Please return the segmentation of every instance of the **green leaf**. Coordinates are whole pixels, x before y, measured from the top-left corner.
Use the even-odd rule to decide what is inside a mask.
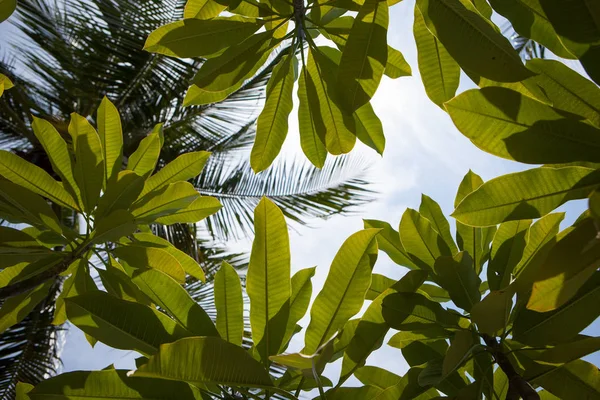
[[[377,237],[378,246],[380,250],[384,251],[396,264],[412,269],[418,268],[407,253],[400,239],[399,232],[393,229],[389,223],[381,221],[364,219],[364,229],[373,228],[381,229]]]
[[[64,260],[64,256],[56,252],[51,252],[44,248],[38,249],[21,249],[28,257],[23,257],[20,263],[7,267],[0,271],[0,287],[6,287],[29,279],[41,273],[45,272]],[[2,257],[10,257],[10,253],[3,253]]]
[[[187,331],[179,327],[177,323],[161,312],[141,304],[122,300],[100,291],[96,291],[65,299],[67,315],[70,322],[87,334],[114,348],[126,350],[134,350],[148,356],[157,352],[161,344],[168,343],[189,335]]]
[[[442,238],[432,225],[431,222],[414,209],[407,208],[402,217],[399,228],[400,239],[407,253],[418,267],[431,273],[436,259],[441,256],[451,256],[452,254],[450,250]]]
[[[127,169],[132,171],[141,176],[150,175],[154,169],[158,160],[162,145],[159,132],[153,130],[149,135],[142,139],[134,153],[129,156],[127,165]],[[157,129],[162,129],[162,126]]]
[[[471,320],[476,323],[480,332],[491,336],[495,336],[504,329],[508,322],[510,313],[512,306],[512,298],[515,294],[511,289],[504,290],[492,291],[482,300],[473,307],[471,311]]]
[[[444,309],[439,304],[428,299],[422,295],[417,293],[395,293],[387,296],[383,302],[383,316],[386,322],[393,328],[399,330],[424,330],[436,327],[450,328],[455,329],[464,324],[459,315]]]
[[[380,274],[375,274],[375,272],[372,276],[371,284],[365,296],[365,300],[373,300],[381,294],[396,282],[392,279]]]
[[[145,223],[152,222],[158,218],[171,216],[170,214],[182,210],[191,205],[193,201],[200,197],[193,185],[188,182],[179,181],[154,190],[138,200],[130,209],[132,214],[137,222],[143,222]]]
[[[119,209],[107,216],[100,219],[96,225],[91,237],[91,243],[103,243],[111,241],[116,242],[121,238],[130,235],[136,230],[137,226],[134,221],[133,217],[129,211]]]
[[[425,194],[422,194],[421,199],[421,203],[419,209],[419,213],[424,217],[428,219],[447,245],[453,255],[457,253],[458,249],[454,241],[450,230],[450,226],[441,209],[438,203]]]
[[[600,300],[600,272],[595,272],[570,300],[561,307],[555,310],[542,313],[526,309],[521,310],[514,321],[513,334],[514,339],[526,344],[534,346],[562,343],[572,339],[600,315],[597,305]]]
[[[377,243],[375,238],[379,231],[378,229],[366,229],[353,234],[344,242],[334,258],[327,277],[322,289],[315,299],[310,312],[311,319],[305,334],[305,347],[303,352],[309,354],[314,353],[325,343],[354,315],[359,311],[364,301],[365,294],[370,284],[372,267],[376,259],[377,251]]]
[[[182,154],[164,167],[157,173],[150,177],[145,183],[144,188],[141,194],[142,196],[152,191],[172,183],[180,181],[186,181],[196,177],[200,174],[206,163],[211,153],[203,151]]]
[[[77,371],[65,373],[40,382],[27,395],[29,400],[44,400],[52,398],[58,400],[71,400],[76,398],[103,399],[136,399],[140,400],[158,398],[166,400],[200,400],[204,398],[199,389],[184,382],[167,382],[163,380],[127,377],[128,370],[120,370],[110,369],[101,371]]]
[[[136,302],[145,305],[149,305],[153,303],[132,281],[130,277],[122,270],[123,267],[119,264],[111,256],[110,261],[110,266],[105,270],[98,269],[97,271],[104,287],[108,293],[120,299],[132,302]]]
[[[217,311],[216,326],[221,337],[225,340],[236,345],[241,346],[244,329],[242,290],[239,275],[230,264],[223,262],[220,269],[215,276],[214,291],[216,311]]]
[[[579,115],[583,116],[596,126],[600,126],[600,89],[592,82],[582,76],[559,61],[551,60],[534,59],[527,62],[527,67],[538,74],[530,79],[542,88],[554,107]]]
[[[392,336],[388,342],[389,346],[400,349],[404,349],[416,342],[424,345],[428,345],[443,341],[450,337],[450,333],[439,327],[433,327],[432,329],[415,331],[414,332],[406,331],[399,332]]]
[[[0,307],[0,333],[4,333],[10,327],[20,322],[41,302],[46,298],[50,289],[54,282],[52,281],[46,281],[45,283],[40,285],[33,289],[18,295],[5,299]]]
[[[210,19],[216,17],[223,11],[227,8],[227,3],[222,4],[214,0],[188,0],[185,6],[184,13],[184,18],[194,18],[203,20]]]
[[[63,187],[60,183],[55,180],[44,170],[5,150],[0,150],[0,173],[3,177],[52,201],[61,206],[79,211],[79,208],[73,198]]]
[[[343,51],[338,72],[337,83],[340,94],[340,104],[347,113],[351,114],[370,101],[375,93],[384,72],[386,66],[388,55],[387,47],[388,9],[387,1],[381,0],[365,0],[358,13],[353,24]]]
[[[272,49],[279,44],[282,40],[273,39],[273,32],[262,32],[251,36],[247,39],[228,48],[220,55],[217,57],[209,59],[202,65],[192,82],[199,88],[209,93],[215,93],[227,91],[240,88],[244,81],[252,77],[256,72],[265,62],[271,53]]]
[[[290,273],[290,251],[287,225],[282,211],[270,200],[263,198],[255,209],[254,220],[254,230],[256,235],[253,243],[247,275],[246,287],[250,303],[250,320],[253,340],[264,364],[268,365],[269,356],[277,354],[283,343],[290,309],[291,286]]]
[[[371,385],[368,385],[360,387],[344,387],[338,388],[334,390],[326,392],[327,398],[329,400],[365,400],[374,398],[382,393],[382,389]]]
[[[97,118],[98,132],[100,139],[103,154],[105,171],[105,182],[113,181],[117,179],[117,175],[121,169],[123,156],[123,139],[120,115],[117,109],[111,101],[106,97],[104,97],[97,111]]]
[[[74,176],[80,191],[84,209],[89,213],[96,207],[104,183],[105,171],[103,155],[103,151],[99,136],[95,129],[91,126],[87,119],[75,113],[72,113],[68,130],[72,138],[75,152]]]
[[[367,103],[354,112],[354,117],[356,124],[356,135],[359,140],[366,145],[375,150],[378,154],[382,155],[385,147],[385,138],[382,123],[375,113],[370,103]]]
[[[311,279],[314,275],[316,267],[302,269],[295,273],[291,280],[291,284],[292,290],[290,300],[290,308],[289,317],[287,323],[286,333],[283,342],[283,346],[286,346],[296,330],[296,326],[299,320],[305,315],[309,305],[312,293],[312,284]]]
[[[381,389],[385,389],[391,386],[395,385],[399,383],[401,379],[401,377],[385,369],[374,366],[364,366],[357,369],[354,373],[355,377],[362,383],[365,385],[371,385],[377,387]]]
[[[220,336],[208,314],[194,301],[182,286],[169,276],[155,269],[146,269],[135,273],[132,279],[135,284],[155,303],[162,309],[172,316],[180,325],[193,334],[199,336]]]
[[[423,16],[428,28],[444,46],[450,55],[465,69],[490,79],[501,82],[515,82],[520,81],[532,75],[523,65],[518,55],[509,42],[496,28],[491,22],[483,17],[470,2],[458,0],[418,0],[417,5]]]
[[[446,377],[460,367],[465,362],[467,358],[472,352],[474,348],[477,344],[474,340],[472,331],[457,331],[451,341],[451,343],[445,355],[442,367],[442,377]]]
[[[565,117],[565,112],[554,108],[512,90],[501,87],[485,87],[479,90],[468,90],[445,104],[447,110],[457,128],[479,148],[494,155],[511,160],[532,164],[555,163],[565,163],[577,161],[599,162],[600,158],[598,151],[600,147],[600,130],[582,121],[572,118]]]
[[[519,220],[517,221],[511,221],[500,224],[492,243],[491,258],[488,264],[487,274],[490,290],[498,290],[503,289],[511,283],[511,274],[522,258],[526,243],[526,237],[532,220]]]
[[[74,267],[73,272],[64,282],[60,294],[56,300],[55,307],[54,318],[52,322],[53,325],[61,325],[65,323],[67,319],[65,299],[93,291],[99,290],[90,274],[88,263],[88,259],[85,257],[77,260],[68,268]]]
[[[47,228],[59,234],[63,234],[63,229],[56,215],[48,203],[42,198],[23,187],[5,180],[0,180],[0,200],[4,202],[11,207],[19,218],[18,222],[27,223],[43,229]]]
[[[228,18],[217,18],[210,20],[188,19],[178,21],[162,26],[150,33],[144,46],[144,50],[169,56],[184,58],[211,56],[230,46],[241,42],[259,29],[263,23],[234,17]]]
[[[33,131],[37,139],[44,149],[52,165],[54,172],[60,177],[64,187],[80,204],[81,202],[81,194],[73,173],[74,166],[65,141],[51,123],[45,120],[34,117],[31,126]]]
[[[532,293],[527,304],[527,308],[534,311],[543,312],[555,310],[567,302],[600,266],[600,242],[597,237],[597,231],[595,221],[588,219],[563,233],[561,237],[549,252],[545,260],[531,276],[533,283]]]
[[[440,287],[429,284],[423,284],[418,292],[427,296],[426,297],[437,302],[447,302],[451,300],[449,293],[444,289]]]
[[[345,350],[340,380],[337,386],[341,386],[356,370],[364,364],[371,353],[380,347],[389,329],[389,327],[383,317],[382,312],[382,304],[386,296],[392,293],[399,292],[414,292],[420,287],[427,277],[427,272],[423,271],[409,271],[406,275],[374,300],[369,306],[361,318],[357,326],[354,336]]]
[[[0,22],[2,22],[9,18],[15,10],[17,6],[17,1],[15,0],[0,0]]]
[[[559,230],[560,224],[564,218],[565,214],[563,213],[553,213],[545,216],[536,221],[527,232],[526,239],[526,245],[523,251],[523,256],[513,271],[513,275],[518,278],[520,274],[530,266],[530,264],[549,241],[555,237]]]
[[[167,251],[163,249],[155,247],[148,247],[136,245],[118,246],[113,250],[113,254],[120,259],[124,260],[130,266],[137,269],[154,268],[165,273],[173,278],[180,283],[185,283],[185,272],[177,258],[172,255]]]
[[[108,215],[117,210],[126,210],[130,208],[132,204],[139,196],[144,186],[144,178],[132,171],[128,170],[124,170],[119,172],[115,180],[108,182],[106,191],[100,199],[95,214],[96,218],[100,218],[105,215]]]
[[[133,376],[158,378],[169,380],[185,381],[193,384],[214,383],[232,386],[272,388],[273,384],[269,375],[262,365],[241,347],[234,345],[216,337],[195,337],[183,339],[173,343],[162,345],[158,354],[150,358],[148,362],[136,371]],[[181,363],[182,359],[189,360],[185,363]]]
[[[541,217],[568,201],[587,197],[590,193],[600,185],[600,177],[594,170],[581,167],[550,168],[542,167],[520,172],[504,175],[486,182],[477,190],[466,197],[457,207],[452,215],[459,221],[469,225],[480,226],[487,226],[513,220],[537,218]]]
[[[323,168],[327,154],[327,150],[324,143],[324,132],[326,130],[321,112],[319,99],[315,85],[305,66],[303,67],[299,77],[297,94],[299,99],[298,118],[301,148],[310,162],[318,168]]]
[[[399,50],[395,49],[388,45],[387,47],[388,51],[387,60],[384,73],[387,76],[393,79],[396,79],[403,76],[412,76],[412,71],[410,65],[406,61],[403,55]]]
[[[426,399],[433,398],[439,395],[439,393],[428,386],[421,386],[419,383],[419,376],[425,368],[423,366],[411,367],[402,378],[399,383],[386,389],[374,398],[372,400],[395,400]]]
[[[294,74],[293,70],[296,60],[294,54],[290,53],[281,60],[273,70],[272,76],[267,85],[265,106],[258,118],[257,123],[256,139],[253,146],[250,160],[252,168],[257,173],[264,170],[270,166],[280,151],[288,131],[288,121],[289,115],[293,107],[292,93],[294,84]]]
[[[347,153],[353,149],[356,141],[356,122],[353,116],[342,111],[336,85],[337,74],[341,53],[334,48],[322,46],[314,50],[309,51],[306,67],[308,74],[306,80],[309,99],[315,106],[315,128],[319,137],[323,142],[329,153],[336,155]]]
[[[548,19],[540,0],[490,0],[495,11],[510,20],[511,25],[516,32],[539,43],[561,58],[575,58],[560,40],[552,24]]]
[[[473,267],[473,261],[467,252],[461,252],[453,257],[447,256],[440,257],[435,260],[434,271],[439,278],[438,282],[450,295],[454,303],[459,307],[467,311],[471,311],[472,307],[480,301],[481,296],[479,289],[481,281]]]
[[[177,211],[173,211],[166,215],[160,217],[155,220],[155,222],[165,225],[169,225],[177,223],[195,223],[200,221],[209,216],[214,214],[222,208],[222,205],[218,199],[210,196],[201,196],[196,198],[193,202],[186,207]]]
[[[9,89],[13,87],[14,87],[14,85],[11,81],[6,75],[0,74],[0,97],[1,97],[5,89]],[[0,1],[0,15],[2,12],[2,1]],[[3,0],[6,4],[6,2],[10,3],[14,0]],[[16,7],[16,0],[14,3]],[[1,14],[0,18],[2,18]]]
[[[427,96],[437,105],[442,108],[444,103],[454,97],[459,85],[460,75],[460,67],[448,52],[443,45],[429,30],[418,7],[415,5],[413,32],[417,48],[418,64],[420,74]]]

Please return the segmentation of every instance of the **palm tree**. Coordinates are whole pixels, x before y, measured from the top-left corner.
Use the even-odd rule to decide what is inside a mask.
[[[156,27],[181,18],[184,2],[179,0],[24,0],[19,2],[17,18],[13,17],[18,34],[12,38],[12,47],[0,62],[0,72],[10,77],[17,85],[0,98],[0,147],[12,150],[50,172],[50,165],[29,127],[31,114],[49,120],[69,140],[67,129],[69,114],[74,111],[92,118],[103,96],[107,95],[121,111],[126,155],[130,154],[144,136],[158,123],[163,123],[165,139],[160,166],[186,151],[207,150],[214,153],[204,171],[194,182],[199,192],[218,197],[224,205],[223,210],[199,226],[177,226],[156,231],[199,260],[208,272],[214,271],[224,258],[240,268],[246,264],[244,255],[230,254],[225,244],[227,240],[242,238],[252,230],[252,211],[262,195],[268,195],[283,208],[289,219],[299,224],[307,224],[307,217],[323,217],[351,211],[350,207],[370,200],[372,195],[361,178],[365,165],[359,160],[340,157],[319,171],[305,164],[283,161],[262,174],[254,175],[248,165],[246,154],[254,138],[255,119],[263,101],[266,82],[273,67],[284,50],[273,56],[272,61],[225,101],[205,106],[182,107],[183,94],[203,60],[180,60],[147,53],[142,50],[146,35]],[[53,371],[58,364],[59,327],[49,325],[55,292],[22,323],[0,336],[0,399],[12,398],[17,380],[34,383]],[[191,282],[188,288],[198,301],[211,302],[209,286]],[[6,48],[8,39],[0,39],[0,47]]]

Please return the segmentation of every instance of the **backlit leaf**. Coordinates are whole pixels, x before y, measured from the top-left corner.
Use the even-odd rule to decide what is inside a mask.
[[[97,111],[97,117],[98,133],[100,138],[104,160],[105,176],[105,181],[107,182],[115,180],[122,166],[123,150],[123,137],[120,116],[118,111],[112,102],[106,97],[104,97]]]
[[[241,347],[244,328],[242,288],[238,274],[230,264],[223,262],[220,269],[216,272],[214,286],[215,304],[217,312],[216,325],[220,335],[224,340]]]

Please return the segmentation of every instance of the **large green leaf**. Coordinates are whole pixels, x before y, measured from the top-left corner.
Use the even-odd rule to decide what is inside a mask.
[[[17,1],[15,0],[0,0],[0,22],[2,22],[9,18],[15,10],[17,6]]]
[[[468,90],[445,104],[446,108],[457,128],[479,148],[497,156],[530,164],[561,163],[583,161],[600,162],[600,130],[578,119],[565,117],[564,112],[542,103],[515,91],[501,87],[485,87],[479,90]]]
[[[582,76],[562,63],[554,60],[533,59],[527,62],[527,67],[538,74],[530,79],[542,88],[554,107],[579,115],[583,116],[596,126],[600,126],[600,90],[597,85]]]
[[[46,298],[53,283],[52,281],[46,281],[45,283],[40,285],[33,289],[23,293],[4,300],[0,308],[0,333],[4,333],[10,327],[20,322],[42,301]]]
[[[502,82],[515,82],[520,81],[532,75],[523,65],[518,55],[509,42],[495,27],[490,21],[481,16],[472,3],[464,0],[418,0],[417,5],[423,16],[428,28],[444,46],[450,55],[465,69],[490,79]]]
[[[169,343],[191,334],[178,326],[177,323],[161,312],[141,304],[122,300],[100,291],[96,291],[65,299],[67,315],[70,322],[92,337],[114,348],[126,350],[134,350],[148,356],[157,352],[161,344]]]
[[[155,269],[146,269],[134,274],[133,281],[148,297],[162,309],[172,316],[180,325],[193,334],[199,336],[220,336],[208,314],[194,301],[184,288],[172,278],[162,272]]]
[[[137,199],[144,187],[144,178],[132,171],[128,170],[123,170],[118,173],[116,179],[107,184],[107,189],[99,201],[95,214],[96,218],[100,218],[104,215],[107,215],[118,209],[129,209],[134,201]]]
[[[323,168],[327,154],[327,150],[324,143],[324,138],[325,126],[321,112],[320,103],[315,83],[312,78],[308,73],[306,65],[300,72],[297,95],[299,100],[298,113],[298,119],[301,147],[304,153],[311,163],[318,168]]]
[[[227,8],[227,3],[222,1],[218,2],[214,0],[187,0],[184,11],[184,18],[194,18],[204,20],[213,18],[218,16],[221,12]]]
[[[575,296],[561,307],[553,311],[542,313],[525,309],[521,310],[514,321],[513,334],[514,339],[526,344],[534,346],[560,343],[570,340],[597,318],[599,314],[597,304],[600,298],[600,273],[596,271],[579,290]]]
[[[413,32],[417,48],[418,64],[420,75],[427,95],[434,103],[443,108],[443,103],[453,98],[459,85],[460,75],[460,67],[450,55],[443,45],[429,30],[426,25],[422,15],[417,6],[415,5]]]
[[[343,51],[338,72],[337,83],[340,94],[340,102],[346,113],[351,114],[370,101],[378,86],[384,72],[388,56],[387,46],[388,10],[387,0],[365,0],[358,13],[353,24]]]
[[[393,229],[389,223],[381,221],[364,219],[364,229],[373,228],[381,229],[377,237],[378,246],[380,250],[384,251],[396,264],[412,269],[418,268],[407,253],[400,239],[399,232]]]
[[[201,196],[196,198],[193,202],[186,207],[177,211],[173,211],[166,215],[160,217],[155,220],[155,222],[165,225],[169,225],[177,223],[196,223],[217,212],[222,208],[222,205],[217,198],[208,196]]]
[[[345,350],[340,380],[337,385],[338,387],[350,377],[359,367],[363,366],[370,354],[381,346],[389,328],[382,314],[382,304],[386,296],[392,293],[399,292],[415,292],[427,278],[427,272],[423,271],[409,271],[406,275],[374,300],[369,306],[361,318],[357,326],[354,336]]]
[[[103,151],[99,136],[95,129],[90,124],[87,119],[75,113],[72,113],[68,130],[73,140],[73,144],[76,159],[74,167],[74,176],[80,191],[84,209],[89,213],[96,207],[105,179],[105,169],[104,164]]]
[[[204,399],[199,389],[184,382],[165,382],[164,380],[127,377],[127,370],[108,369],[100,371],[77,371],[64,373],[41,382],[25,395],[27,400],[41,400],[54,399],[58,400],[89,399],[122,399],[140,400],[149,399],[180,400],[199,400]]]
[[[450,249],[439,234],[434,228],[431,222],[415,210],[408,208],[403,215],[399,227],[400,239],[407,253],[418,267],[431,273],[436,259],[441,256],[452,256]]]
[[[75,200],[64,188],[60,183],[55,180],[44,170],[5,150],[0,150],[0,173],[3,177],[52,201],[61,206],[75,210],[79,210]]]
[[[137,229],[137,225],[135,224],[133,216],[127,210],[119,209],[107,216],[99,219],[91,236],[91,243],[103,243],[111,241],[117,241],[121,238],[130,235]]]
[[[379,367],[373,366],[364,366],[357,369],[354,374],[359,381],[365,385],[371,385],[377,387],[381,389],[385,389],[391,386],[398,384],[401,379],[401,377],[385,369]]]
[[[317,296],[311,309],[311,319],[305,334],[305,347],[303,352],[307,354],[313,354],[325,343],[354,315],[359,311],[362,305],[371,280],[371,271],[377,255],[377,243],[375,238],[379,231],[378,229],[365,229],[354,234],[345,241],[336,255],[333,261],[323,288]]]
[[[184,58],[210,56],[230,46],[241,42],[263,26],[261,22],[232,17],[233,18],[217,18],[210,20],[188,19],[174,22],[160,27],[152,32],[148,37],[144,46],[144,50],[165,55]]]
[[[221,337],[225,340],[236,345],[241,346],[244,329],[243,304],[242,290],[239,275],[230,264],[223,262],[220,269],[215,275],[214,288],[215,304],[217,313],[216,324],[217,329]]]
[[[162,145],[160,136],[160,132],[163,126],[158,126],[154,131],[140,141],[137,149],[129,157],[127,165],[127,169],[132,171],[141,176],[146,176],[152,173],[157,163]]]
[[[560,238],[548,253],[545,261],[538,266],[536,271],[532,271],[530,278],[533,282],[532,292],[526,307],[534,311],[543,312],[555,310],[567,302],[600,266],[600,242],[597,238],[597,230],[595,221],[588,219],[562,233]]]
[[[519,220],[515,221],[511,221],[500,224],[493,240],[489,263],[488,264],[487,274],[490,290],[498,290],[503,289],[511,283],[511,274],[522,258],[524,250],[526,246],[526,237],[532,220]]]
[[[526,239],[526,243],[521,260],[519,262],[515,267],[513,271],[513,276],[518,277],[525,268],[527,268],[538,253],[544,246],[548,242],[555,237],[559,230],[560,224],[564,218],[565,214],[563,213],[553,213],[545,216],[536,221],[527,232]]]
[[[419,213],[430,221],[433,226],[444,240],[446,244],[449,248],[453,255],[458,252],[458,250],[450,231],[450,226],[441,209],[438,203],[425,194],[422,194],[420,207],[419,208]]]
[[[513,220],[536,218],[543,216],[567,201],[586,197],[596,188],[600,185],[600,175],[592,169],[581,167],[547,168],[543,167],[520,172],[504,175],[487,182],[474,192],[467,196],[457,207],[452,215],[459,221],[469,225],[480,226],[487,226]]]
[[[429,386],[421,386],[419,383],[419,376],[425,368],[422,366],[417,366],[409,369],[407,372],[397,384],[386,389],[376,396],[371,399],[376,400],[395,400],[428,399],[438,397],[439,392]]]
[[[106,97],[104,97],[97,111],[97,119],[98,133],[100,138],[104,160],[105,176],[105,181],[107,182],[115,180],[122,166],[123,150],[123,139],[121,123],[119,112],[112,102]]]
[[[73,263],[74,267],[72,274],[64,281],[61,292],[56,301],[53,323],[55,325],[61,325],[66,322],[67,318],[65,300],[65,298],[72,297],[93,291],[98,289],[93,279],[90,274],[87,258],[80,258]],[[71,270],[71,265],[68,269]]]
[[[471,311],[472,307],[480,301],[481,295],[479,289],[481,282],[473,266],[473,261],[467,252],[460,252],[453,257],[449,256],[443,256],[436,259],[434,267],[435,274],[437,275],[439,284],[449,293],[453,302],[459,307],[467,311]]]
[[[252,387],[264,387],[269,388],[273,386],[270,376],[260,363],[252,358],[250,354],[241,347],[234,345],[216,337],[196,337],[179,340],[173,343],[162,345],[159,352],[151,358],[132,375],[135,376],[184,381],[194,384],[213,383],[233,386]]]
[[[253,146],[250,160],[252,168],[256,172],[262,171],[269,167],[280,151],[288,131],[288,119],[293,106],[294,66],[297,61],[294,54],[290,53],[281,60],[274,69],[266,89],[266,98],[265,105],[257,121],[256,139]]]
[[[42,198],[23,187],[3,179],[0,183],[0,200],[13,209],[15,214],[19,217],[19,221],[14,222],[28,223],[32,225],[43,229],[48,228],[57,234],[62,234],[63,229],[56,215],[48,203]]]
[[[457,314],[446,310],[437,303],[430,300],[418,293],[395,293],[389,295],[384,299],[382,308],[385,321],[393,328],[399,330],[424,330],[439,327],[457,329],[466,322]]]
[[[146,180],[143,190],[141,194],[142,196],[152,191],[172,183],[180,181],[186,181],[196,177],[200,174],[206,163],[211,153],[204,151],[186,153],[181,155],[169,163],[158,172]]]
[[[356,124],[356,136],[361,142],[373,149],[382,156],[385,146],[385,138],[382,123],[375,113],[370,103],[367,103],[354,112],[354,117]]]
[[[113,254],[120,259],[124,260],[128,265],[136,269],[153,268],[166,273],[180,283],[185,283],[185,272],[177,258],[164,249],[132,244],[134,245],[120,246],[113,250]]]
[[[159,188],[147,194],[139,200],[130,208],[131,212],[137,221],[142,222],[151,222],[161,217],[168,216],[172,213],[182,210],[189,206],[200,196],[197,192],[193,185],[188,182],[179,181]]]
[[[269,364],[269,356],[277,354],[283,343],[289,314],[291,291],[290,268],[290,252],[288,232],[286,222],[282,211],[270,200],[263,198],[256,208],[254,218],[254,230],[256,235],[253,244],[247,275],[246,287],[250,303],[250,320],[253,340],[264,364]]]
[[[80,204],[81,201],[81,194],[73,173],[73,161],[70,155],[65,141],[51,123],[45,120],[34,117],[31,126],[36,137],[44,149],[52,165],[54,172],[60,177],[64,187]]]
[[[471,320],[476,323],[480,332],[491,336],[495,336],[504,329],[507,324],[512,306],[512,298],[515,293],[511,290],[506,290],[492,291],[483,299],[472,308],[471,313]]]
[[[336,155],[347,153],[353,149],[356,141],[356,122],[352,115],[342,111],[336,85],[336,79],[341,54],[334,48],[322,46],[314,50],[309,51],[306,69],[308,73],[306,84],[312,82],[314,86],[307,86],[307,94],[311,103],[319,106],[320,113],[315,111],[315,128],[318,135],[322,140],[329,153]]]
[[[311,279],[314,275],[316,267],[302,269],[295,273],[291,280],[291,284],[292,290],[290,300],[290,308],[289,317],[287,323],[286,333],[283,342],[283,346],[287,346],[288,343],[293,334],[295,333],[298,321],[305,315],[309,305],[312,293],[312,284]]]
[[[387,76],[394,79],[404,76],[412,76],[412,71],[410,65],[406,61],[403,55],[399,50],[395,49],[388,45],[387,47],[388,51],[387,61],[384,73]]]
[[[106,270],[97,269],[97,271],[99,276],[106,291],[110,294],[120,299],[133,302],[137,302],[141,304],[148,305],[152,304],[152,302],[148,296],[142,292],[139,288],[124,271],[122,266],[115,260],[111,257],[109,261],[109,265]]]

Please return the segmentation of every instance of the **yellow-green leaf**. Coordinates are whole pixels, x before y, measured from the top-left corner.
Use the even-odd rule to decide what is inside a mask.
[[[173,213],[183,210],[192,204],[196,199],[200,197],[195,188],[188,182],[179,181],[159,188],[147,194],[139,200],[130,208],[131,212],[137,221],[144,222],[152,222],[160,217],[169,216]]]
[[[158,189],[168,184],[180,181],[186,181],[196,177],[200,174],[206,163],[211,153],[204,151],[186,153],[179,156],[165,166],[158,172],[147,179],[141,194],[142,196],[156,189]]]
[[[269,362],[268,356],[277,354],[282,345],[286,330],[289,313],[291,291],[290,268],[290,251],[287,225],[282,211],[270,200],[263,198],[257,206],[254,215],[254,224],[255,238],[253,242],[246,282],[247,291],[250,302],[250,320],[253,340],[263,362],[267,366]]]
[[[69,267],[69,271],[74,266],[72,273],[64,282],[61,292],[56,301],[53,323],[51,324],[56,325],[61,325],[65,323],[67,319],[65,300],[67,298],[72,297],[96,290],[98,289],[93,279],[90,275],[87,256],[77,260]]]
[[[160,248],[134,245],[129,245],[125,246],[120,246],[113,250],[113,254],[122,259],[130,266],[137,269],[154,268],[167,274],[180,283],[185,283],[185,272],[178,260],[168,252]]]
[[[216,311],[217,311],[216,326],[221,337],[225,340],[241,347],[244,328],[242,290],[239,275],[231,265],[224,261],[215,276],[214,291]]]
[[[318,168],[323,168],[327,154],[327,150],[324,144],[325,138],[324,132],[326,131],[323,118],[321,111],[319,98],[316,90],[316,86],[308,72],[307,67],[303,67],[299,77],[298,90],[297,94],[299,99],[298,118],[301,148],[310,162]]]
[[[185,6],[184,11],[184,18],[194,18],[203,20],[210,19],[216,17],[223,11],[227,8],[227,3],[222,4],[214,0],[188,0]]]
[[[370,103],[367,103],[354,112],[354,117],[356,124],[356,136],[361,142],[375,150],[378,154],[382,155],[385,147],[385,138],[381,121],[375,113]]]
[[[425,194],[422,194],[421,199],[421,203],[419,207],[419,213],[430,221],[436,230],[444,240],[453,255],[459,251],[453,239],[450,229],[449,223],[445,217],[441,208],[437,202]]]
[[[476,323],[480,332],[491,336],[495,336],[500,333],[504,329],[508,322],[509,316],[512,306],[512,299],[514,292],[508,288],[506,290],[492,291],[483,299],[472,308],[471,315],[472,320]]]
[[[395,79],[404,76],[412,76],[412,71],[410,65],[406,61],[403,55],[399,50],[395,49],[388,45],[387,49],[388,49],[387,61],[384,72],[386,76]]]
[[[287,322],[286,333],[283,342],[283,346],[287,346],[288,343],[295,331],[298,321],[305,315],[309,305],[312,293],[312,284],[311,279],[314,275],[316,267],[302,269],[293,275],[291,282],[292,290],[290,300],[290,308],[289,317]]]
[[[128,210],[132,204],[138,197],[142,191],[144,186],[144,178],[132,171],[128,170],[124,170],[119,172],[115,180],[108,183],[106,191],[100,199],[95,214],[95,218],[100,218],[117,210]]]
[[[129,235],[136,230],[137,226],[131,213],[125,210],[119,209],[109,215],[100,219],[96,225],[91,237],[91,243],[104,243],[109,241],[116,242],[121,238]]]
[[[18,295],[10,297],[3,302],[0,308],[0,333],[4,333],[7,329],[23,320],[38,304],[45,299],[54,282],[50,280],[40,285],[33,289]]]
[[[457,314],[444,309],[441,305],[428,299],[423,295],[416,293],[394,293],[389,295],[384,299],[382,307],[383,316],[386,322],[393,328],[399,330],[425,330],[438,327],[456,329],[465,324],[464,320]]]
[[[364,219],[364,229],[371,228],[381,229],[377,237],[378,246],[380,250],[384,251],[396,264],[412,269],[416,269],[417,267],[407,253],[400,239],[399,232],[393,229],[389,223],[381,221]]]
[[[311,308],[311,319],[306,331],[304,353],[313,354],[325,343],[354,315],[359,311],[364,301],[365,295],[370,285],[371,273],[377,254],[377,242],[375,238],[380,229],[365,229],[354,234],[345,241],[336,255],[333,261],[323,288],[317,296]]]
[[[288,129],[288,119],[293,106],[292,92],[294,84],[294,64],[296,61],[294,53],[290,53],[281,60],[274,69],[271,77],[267,85],[265,106],[259,116],[257,122],[256,138],[251,153],[250,160],[252,168],[256,173],[264,170],[270,166],[275,158],[279,153],[286,137]]]
[[[214,214],[222,208],[222,205],[218,199],[210,196],[199,196],[190,205],[177,211],[172,211],[167,215],[157,218],[154,222],[165,225],[169,225],[177,223],[195,223],[208,217],[209,216]]]
[[[503,289],[511,283],[511,277],[513,270],[521,260],[526,244],[526,238],[532,220],[519,220],[501,223],[493,239],[491,252],[487,270],[487,274],[490,290],[498,290]]]
[[[138,148],[129,157],[127,165],[127,169],[132,171],[141,176],[148,175],[152,173],[157,163],[162,145],[159,131],[155,130],[139,142]],[[160,126],[159,130],[163,128]]]
[[[98,132],[101,142],[104,159],[105,177],[105,181],[108,182],[116,179],[118,174],[122,167],[123,149],[123,139],[120,116],[118,111],[112,102],[106,97],[104,97],[97,111],[97,118]]]
[[[469,312],[474,305],[480,301],[481,295],[479,289],[481,282],[473,266],[473,261],[467,252],[460,252],[453,257],[447,256],[438,257],[435,261],[434,270],[439,279],[437,281],[450,295],[454,303],[459,307]]]

